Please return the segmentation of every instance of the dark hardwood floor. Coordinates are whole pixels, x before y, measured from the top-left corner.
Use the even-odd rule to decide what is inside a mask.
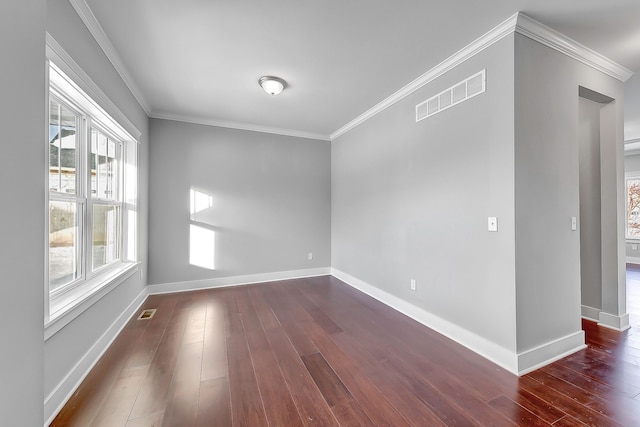
[[[331,277],[323,277],[167,295],[150,296],[141,309],[158,308],[154,317],[148,320],[132,319],[55,419],[51,426],[149,427],[154,426],[446,426],[640,426],[640,315],[640,269],[628,266],[628,302],[633,328],[622,333],[601,328],[589,321],[583,322],[589,348],[520,378]]]

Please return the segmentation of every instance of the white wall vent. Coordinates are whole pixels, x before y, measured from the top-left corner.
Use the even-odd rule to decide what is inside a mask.
[[[486,88],[486,69],[485,69],[432,97],[416,106],[416,122],[417,122],[453,106],[470,98],[485,92]]]

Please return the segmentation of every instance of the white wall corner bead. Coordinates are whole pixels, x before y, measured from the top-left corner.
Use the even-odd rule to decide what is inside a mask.
[[[443,111],[471,98],[483,93],[486,91],[486,69],[485,69],[433,96],[420,104],[416,105],[416,123],[439,112]]]

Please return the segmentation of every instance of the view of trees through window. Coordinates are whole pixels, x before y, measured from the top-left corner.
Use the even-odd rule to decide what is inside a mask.
[[[627,178],[626,182],[627,198],[627,237],[634,238],[640,238],[640,176],[632,178]]]

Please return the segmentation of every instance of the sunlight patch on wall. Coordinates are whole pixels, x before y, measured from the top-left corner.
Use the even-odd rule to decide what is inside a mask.
[[[190,226],[190,248],[189,252],[190,260],[190,264],[196,266],[212,270],[215,269],[215,231],[192,224]]]
[[[191,220],[196,220],[196,214],[202,211],[213,207],[213,197],[205,193],[192,189],[190,189],[190,208]]]
[[[207,193],[190,188],[190,220],[189,263],[194,266],[212,270],[215,270],[215,232],[212,228],[211,219],[207,220],[207,213],[205,212],[213,207],[213,197]]]

